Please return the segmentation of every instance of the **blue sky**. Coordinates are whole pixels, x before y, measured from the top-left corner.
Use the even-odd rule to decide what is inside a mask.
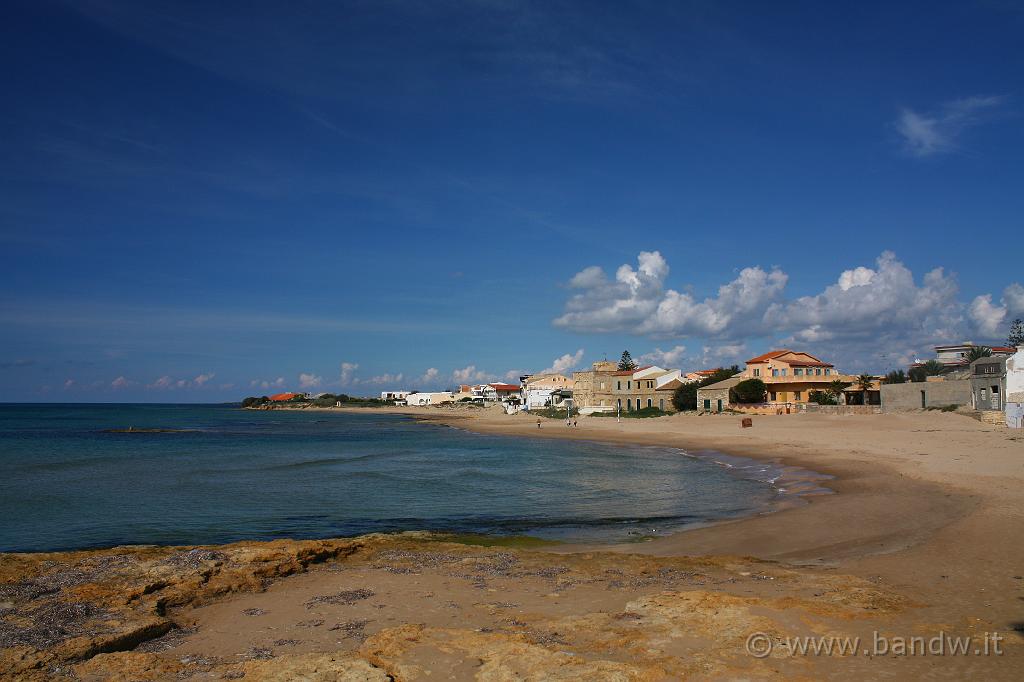
[[[847,372],[880,371],[903,365],[938,341],[1004,341],[1010,319],[1024,315],[1024,267],[1019,239],[1023,211],[1024,7],[1009,1],[893,3],[585,3],[504,1],[273,3],[82,2],[10,2],[0,34],[2,109],[0,192],[0,401],[216,401],[286,388],[372,394],[382,388],[429,388],[550,368],[567,370],[630,349],[634,356],[687,369],[731,363],[784,344],[821,354]]]

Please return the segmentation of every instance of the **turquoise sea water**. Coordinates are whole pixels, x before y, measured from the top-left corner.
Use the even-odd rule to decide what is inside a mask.
[[[779,474],[769,465],[751,463],[731,468],[672,449],[481,435],[368,410],[365,414],[278,411],[257,413],[228,406],[165,405],[0,405],[0,551],[30,551],[110,546],[118,544],[207,544],[247,539],[339,537],[378,531],[423,530],[530,535],[555,539],[619,541],[641,534],[662,534],[693,524],[766,510],[781,493],[771,483]],[[132,427],[186,429],[175,433],[111,433],[104,430]]]

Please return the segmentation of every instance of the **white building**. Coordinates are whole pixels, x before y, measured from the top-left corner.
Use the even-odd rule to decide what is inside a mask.
[[[521,378],[521,392],[526,409],[542,408],[557,403],[566,390],[571,393],[575,381],[559,373],[542,375],[528,375]]]
[[[1007,426],[1013,428],[1024,428],[1024,347],[1006,360],[1006,388],[1005,409]]]
[[[405,400],[412,391],[404,391],[401,390],[397,391],[382,391],[380,399],[383,401],[400,401]]]
[[[419,393],[408,393],[405,399],[407,405],[412,406],[417,406],[434,405],[455,402],[455,395],[450,392],[437,392]]]

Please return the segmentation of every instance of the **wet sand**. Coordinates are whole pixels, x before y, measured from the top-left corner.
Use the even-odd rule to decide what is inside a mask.
[[[741,430],[737,416],[676,416],[652,419],[582,418],[574,430],[557,421],[505,415],[497,410],[413,408],[401,411],[436,424],[488,433],[668,446],[692,451],[708,449],[829,473],[834,494],[806,497],[806,503],[770,514],[726,522],[645,542],[620,545],[474,546],[416,534],[318,542],[241,543],[217,548],[119,548],[100,552],[0,556],[0,611],[54,613],[69,600],[83,600],[110,613],[101,627],[150,631],[109,644],[114,635],[81,634],[95,645],[44,641],[50,648],[5,649],[0,670],[24,677],[98,679],[226,678],[271,679],[674,679],[686,678],[829,679],[1020,679],[1024,668],[1024,433],[988,426],[958,414],[930,413],[836,417],[797,415],[754,418],[754,428]],[[889,637],[972,636],[970,655],[865,655],[876,633]],[[862,637],[856,655],[794,655],[785,638],[806,635]],[[749,635],[761,632],[774,644],[771,655],[757,659],[744,648]],[[982,635],[999,633],[1002,655],[984,654]]]

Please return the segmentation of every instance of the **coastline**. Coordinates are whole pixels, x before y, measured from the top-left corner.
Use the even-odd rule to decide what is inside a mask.
[[[706,449],[829,475],[832,494],[803,496],[804,504],[629,544],[517,546],[484,538],[474,545],[419,533],[317,541],[245,542],[207,548],[129,547],[36,555],[0,555],[0,609],[22,614],[64,613],[69,600],[117,617],[50,648],[22,646],[0,652],[0,672],[30,679],[158,679],[178,675],[283,679],[320,674],[325,679],[378,679],[546,677],[646,679],[716,677],[863,679],[876,676],[1018,679],[1024,668],[1024,624],[1018,605],[1023,598],[1024,438],[961,416],[933,413],[844,417],[796,415],[754,418],[754,428],[740,429],[737,417],[682,415],[652,419],[581,419],[577,429],[549,419],[537,430],[535,418],[489,410],[433,408],[374,408],[432,423],[483,433],[668,447],[693,452]],[[940,632],[976,637],[994,631],[1002,634],[1002,655],[955,657],[791,656],[777,649],[764,660],[743,651],[748,634],[763,631],[780,647],[788,635],[922,636]]]

